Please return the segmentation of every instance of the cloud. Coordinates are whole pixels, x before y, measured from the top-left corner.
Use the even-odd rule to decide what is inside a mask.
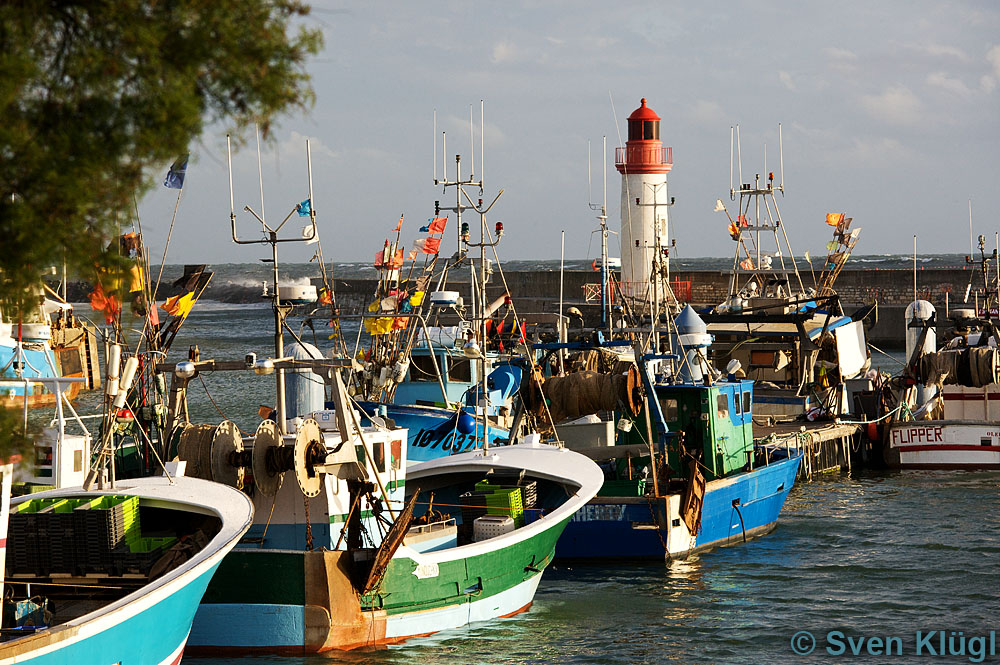
[[[827,57],[829,61],[829,67],[832,71],[839,72],[846,75],[851,75],[855,72],[858,61],[858,56],[852,51],[836,47],[828,47],[823,49],[823,52]]]
[[[913,47],[929,55],[941,58],[952,58],[964,62],[968,62],[972,59],[963,51],[956,47],[934,44],[925,44]]]
[[[893,125],[915,125],[919,123],[921,110],[921,104],[919,100],[905,85],[895,85],[887,88],[879,95],[869,95],[863,96],[861,101],[862,105],[869,114],[876,118]]]
[[[933,72],[928,75],[925,82],[932,87],[936,87],[959,96],[967,99],[972,96],[973,92],[964,82],[959,79],[951,77],[943,72]]]
[[[725,114],[722,108],[717,102],[705,100],[698,100],[690,109],[688,114],[692,121],[705,126],[718,127],[725,124],[726,120]]]
[[[788,72],[784,71],[779,71],[778,76],[780,82],[789,90],[795,91],[796,87],[791,76]]]
[[[1000,77],[1000,45],[995,45],[986,53],[986,59],[992,68],[992,73],[981,77],[980,82],[980,86],[981,90],[988,93],[993,91],[996,87],[997,81]]]
[[[508,41],[502,41],[494,44],[492,55],[492,61],[495,63],[515,62],[517,60],[518,50],[514,44]]]
[[[849,50],[836,47],[826,47],[823,51],[828,57],[834,60],[847,61],[855,61],[859,58],[856,54]]]
[[[851,146],[846,151],[846,163],[862,165],[868,168],[883,168],[897,166],[901,163],[905,163],[913,158],[913,151],[896,139],[885,137],[878,137],[870,139],[854,138]]]
[[[1000,45],[994,45],[987,53],[986,57],[988,62],[992,65],[994,75],[1000,78]]]

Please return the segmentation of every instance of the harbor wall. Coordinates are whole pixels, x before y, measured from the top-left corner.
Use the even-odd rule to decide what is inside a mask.
[[[876,324],[868,333],[872,343],[895,349],[903,346],[905,308],[913,300],[914,288],[913,271],[902,269],[877,269],[873,270],[844,270],[837,279],[836,288],[848,313],[863,306],[874,303],[879,305]],[[558,271],[505,271],[502,281],[498,271],[489,279],[487,292],[490,299],[503,294],[505,282],[518,310],[523,314],[557,312],[560,290],[560,275]],[[679,298],[698,307],[720,303],[728,297],[731,275],[730,271],[678,271],[671,274],[671,283]],[[917,271],[917,296],[929,300],[943,315],[947,299],[952,307],[963,298],[972,272],[963,268],[935,268]],[[585,326],[595,326],[600,324],[600,273],[591,271],[568,271],[563,274],[562,286],[564,305],[576,307],[583,313]],[[337,279],[335,290],[343,312],[357,312],[369,304],[375,291],[376,281],[372,279]],[[449,288],[459,291],[468,305],[470,301],[468,283],[451,279]],[[803,274],[803,280],[807,286],[813,282],[810,274]]]
[[[847,313],[862,306],[875,303],[879,305],[877,323],[868,335],[871,342],[889,348],[899,348],[904,344],[904,309],[914,298],[914,271],[906,269],[844,269],[835,283]],[[560,272],[553,270],[537,270],[494,272],[488,281],[488,296],[491,300],[509,290],[519,312],[523,314],[557,312],[560,295]],[[916,292],[918,297],[930,301],[941,313],[938,320],[943,320],[946,300],[953,309],[963,298],[973,272],[965,266],[921,269],[916,270]],[[671,283],[679,299],[697,306],[720,304],[728,297],[731,272],[727,270],[701,270],[697,271],[676,271],[671,274]],[[585,326],[600,326],[600,272],[575,270],[564,272],[562,279],[562,290],[565,307],[574,306],[583,313]],[[339,278],[335,277],[334,289],[343,314],[358,314],[373,301],[377,280],[370,278]],[[261,302],[260,287],[233,287],[211,283],[204,295],[205,299],[229,302]],[[462,270],[451,273],[448,288],[460,291],[467,304],[471,303],[468,272]],[[92,287],[83,281],[70,284],[70,302],[86,302]],[[172,295],[177,290],[168,286],[160,292],[161,297]],[[813,283],[812,275],[804,271],[802,280],[807,286]],[[982,285],[973,284],[971,302]]]

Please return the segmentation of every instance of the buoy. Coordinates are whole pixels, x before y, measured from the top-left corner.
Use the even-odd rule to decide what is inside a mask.
[[[461,409],[457,414],[457,431],[462,434],[467,435],[476,431],[476,422],[474,417],[468,412]]]

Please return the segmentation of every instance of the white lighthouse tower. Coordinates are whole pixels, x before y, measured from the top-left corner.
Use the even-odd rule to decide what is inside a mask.
[[[668,209],[672,202],[668,194],[666,174],[672,167],[672,148],[663,146],[660,140],[660,117],[648,106],[644,97],[640,106],[628,118],[628,139],[625,146],[616,149],[616,167],[622,175],[621,204],[621,277],[623,289],[627,295],[637,300],[645,300],[657,290],[650,283],[656,267],[664,264],[668,246]]]

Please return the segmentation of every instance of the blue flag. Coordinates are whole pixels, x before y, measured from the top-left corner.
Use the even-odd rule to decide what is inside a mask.
[[[424,233],[429,233],[430,231],[429,225],[425,226],[424,226],[419,229],[419,232]]]
[[[164,186],[168,188],[178,189],[182,189],[186,171],[189,155],[185,154],[177,159],[171,166],[164,181]]]
[[[298,216],[302,217],[306,217],[310,216],[311,212],[311,199],[306,199],[297,206]]]

